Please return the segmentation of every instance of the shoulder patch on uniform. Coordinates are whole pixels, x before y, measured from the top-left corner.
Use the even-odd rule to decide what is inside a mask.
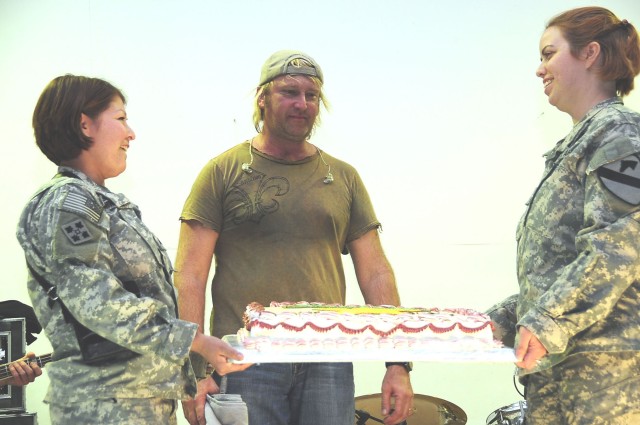
[[[77,245],[93,240],[93,236],[81,218],[61,226],[62,231],[73,245]]]
[[[603,184],[612,194],[626,202],[633,205],[640,205],[640,156],[635,154],[622,159],[602,166],[597,169],[597,174]]]
[[[103,211],[103,207],[92,197],[72,187],[68,192],[60,207],[63,210],[81,215],[96,223],[99,221]]]

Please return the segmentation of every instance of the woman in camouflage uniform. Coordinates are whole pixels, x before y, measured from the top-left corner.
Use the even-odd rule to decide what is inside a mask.
[[[37,191],[23,211],[16,236],[24,250],[29,270],[28,289],[37,316],[54,349],[54,361],[47,366],[50,385],[45,401],[49,403],[52,424],[155,424],[176,423],[176,400],[195,395],[196,380],[189,359],[190,350],[196,351],[223,373],[247,367],[227,364],[227,357],[239,359],[240,354],[218,339],[200,334],[196,336],[197,324],[177,319],[177,305],[171,278],[172,266],[163,245],[143,223],[139,209],[123,195],[111,192],[104,185],[106,179],[117,176],[125,170],[127,153],[135,134],[128,124],[124,96],[117,88],[100,79],[66,75],[55,79],[45,88],[35,108],[33,121],[36,143],[45,155],[58,166],[58,174]]]
[[[528,405],[526,425],[555,424],[640,424],[640,180],[640,114],[625,107],[621,98],[633,89],[635,76],[640,72],[640,48],[637,31],[632,24],[599,7],[585,7],[564,12],[550,21],[540,40],[541,63],[535,74],[541,78],[550,103],[571,116],[575,127],[547,154],[543,178],[530,199],[517,231],[517,268],[520,291],[518,298],[511,297],[500,307],[490,311],[503,335],[517,331],[515,347]],[[509,306],[517,308],[517,314],[508,314]],[[508,324],[510,317],[518,323]]]

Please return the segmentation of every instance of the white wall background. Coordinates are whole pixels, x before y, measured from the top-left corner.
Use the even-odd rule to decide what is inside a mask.
[[[28,303],[23,255],[14,235],[17,219],[30,194],[56,171],[36,147],[32,137],[31,114],[40,92],[51,79],[66,72],[105,78],[124,90],[128,98],[128,113],[137,137],[129,152],[127,172],[107,183],[112,190],[124,192],[142,208],[145,220],[175,256],[181,207],[195,176],[206,160],[254,134],[251,122],[251,96],[263,62],[273,51],[285,48],[300,49],[312,55],[323,67],[327,93],[333,107],[312,141],[326,151],[356,165],[366,183],[384,227],[383,243],[397,275],[404,305],[469,307],[483,310],[516,290],[514,230],[525,203],[542,173],[542,154],[571,129],[571,119],[548,105],[540,80],[533,75],[539,62],[538,41],[547,20],[560,11],[586,4],[580,1],[531,0],[369,1],[325,0],[321,2],[270,0],[205,1],[187,0],[0,0],[0,126],[4,147],[0,192],[0,267],[3,271],[0,299],[17,299]],[[512,364],[417,363],[412,377],[415,393],[442,398],[459,405],[468,415],[468,424],[483,424],[492,411],[521,399],[512,385]],[[376,363],[357,363],[357,395],[378,393],[384,366]],[[27,410],[37,412],[40,425],[49,424],[47,407],[41,402],[48,383],[46,373],[27,389]],[[591,1],[606,7],[640,27],[640,5],[634,0]],[[41,354],[51,350],[43,334],[30,348]],[[362,301],[351,270],[349,302]],[[625,102],[640,111],[640,95],[636,91]]]

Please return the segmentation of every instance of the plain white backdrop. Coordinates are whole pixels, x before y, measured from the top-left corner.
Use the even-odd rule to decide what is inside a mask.
[[[145,221],[175,256],[181,207],[197,173],[208,159],[253,135],[251,100],[263,61],[276,49],[301,49],[315,58],[324,70],[326,92],[333,107],[311,141],[322,149],[353,164],[364,178],[383,226],[382,241],[396,272],[403,305],[468,307],[483,310],[516,291],[514,230],[527,200],[542,173],[543,154],[571,129],[571,119],[548,104],[535,70],[539,62],[538,42],[547,19],[566,9],[587,4],[580,1],[528,0],[379,1],[326,0],[322,2],[267,0],[208,1],[185,0],[0,0],[0,127],[4,143],[0,219],[0,266],[4,271],[0,299],[16,299],[29,303],[25,287],[26,269],[22,253],[14,234],[20,211],[32,192],[56,172],[34,144],[30,118],[39,93],[52,78],[67,73],[105,78],[123,90],[128,97],[128,119],[137,136],[128,153],[128,170],[106,184],[111,190],[123,192],[141,207]],[[460,406],[468,415],[468,424],[483,424],[491,412],[521,399],[512,383],[513,365],[501,363],[466,364],[417,362],[412,377],[415,393],[446,399]],[[384,370],[382,363],[356,363],[356,395],[378,393]],[[27,410],[37,412],[40,425],[49,424],[48,409],[42,402],[48,382],[46,375],[27,387]],[[640,6],[633,0],[590,1],[603,6],[640,27]],[[349,275],[349,302],[362,302],[349,260],[345,258]],[[42,355],[50,349],[45,335],[28,348]],[[626,97],[626,104],[640,111],[640,93]]]

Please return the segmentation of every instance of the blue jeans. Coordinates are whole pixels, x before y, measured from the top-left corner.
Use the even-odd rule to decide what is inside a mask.
[[[353,425],[355,420],[355,412],[353,367],[351,363],[267,363],[254,365],[245,371],[233,373],[226,376],[226,394],[240,394],[248,406],[249,425]]]

